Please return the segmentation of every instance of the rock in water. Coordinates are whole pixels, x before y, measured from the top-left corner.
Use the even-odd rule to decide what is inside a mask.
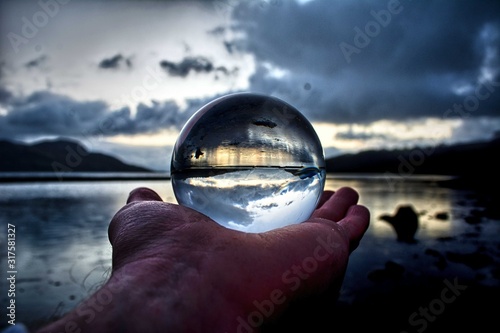
[[[392,215],[385,214],[380,216],[379,219],[383,220],[389,223],[394,229],[397,235],[397,240],[403,242],[412,243],[416,242],[415,235],[418,229],[419,225],[419,217],[413,206],[409,205],[400,205],[397,210],[396,214]]]

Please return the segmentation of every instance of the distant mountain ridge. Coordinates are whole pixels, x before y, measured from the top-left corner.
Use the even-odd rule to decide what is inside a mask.
[[[442,145],[434,147],[417,147],[410,149],[380,150],[373,150],[363,151],[356,154],[346,154],[327,159],[326,164],[327,172],[334,173],[390,173],[402,176],[424,174],[460,176],[488,177],[492,175],[497,175],[500,169],[500,162],[497,156],[500,152],[500,137],[487,142],[478,142],[448,145]]]
[[[89,152],[85,147],[75,140],[67,139],[59,139],[29,144],[4,140],[0,140],[0,172],[53,172],[61,174],[71,172],[153,172],[146,168],[125,163],[114,157],[100,153]]]
[[[487,177],[498,174],[500,167],[500,161],[496,157],[500,152],[500,137],[490,141],[448,145],[442,145],[435,147],[417,147],[409,149],[379,150],[368,150],[353,154],[340,155],[326,160],[327,173],[389,173],[402,176],[423,174],[446,175]],[[58,139],[29,144],[4,140],[0,140],[0,172],[53,172],[57,173],[80,172],[151,172],[155,171],[139,166],[128,164],[114,157],[100,153],[89,152],[83,145],[73,139]]]

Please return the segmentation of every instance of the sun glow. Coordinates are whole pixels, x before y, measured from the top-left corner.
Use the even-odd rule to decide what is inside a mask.
[[[154,147],[169,146],[173,146],[180,132],[172,129],[167,129],[156,133],[145,134],[127,135],[118,135],[108,138],[106,141],[113,143],[134,146]]]
[[[462,120],[458,119],[423,118],[404,122],[382,120],[364,124],[338,124],[322,122],[312,124],[321,141],[324,148],[336,148],[340,150],[350,151],[364,149],[377,149],[381,147],[395,148],[405,146],[433,144],[445,141],[453,136],[453,131],[462,124]]]

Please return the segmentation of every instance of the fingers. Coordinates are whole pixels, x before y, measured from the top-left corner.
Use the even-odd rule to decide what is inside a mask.
[[[311,219],[320,218],[336,222],[344,231],[349,241],[349,249],[351,253],[358,245],[361,239],[368,228],[370,220],[370,211],[364,206],[357,204],[359,197],[358,193],[350,187],[344,187],[335,192],[326,191],[321,198],[318,207],[312,215]]]
[[[159,195],[154,191],[151,189],[144,187],[140,187],[131,191],[127,200],[127,204],[131,202],[140,201],[163,201]]]
[[[347,232],[350,243],[350,251],[352,252],[358,245],[361,239],[368,228],[370,219],[370,213],[368,209],[364,206],[360,205],[354,205],[349,208],[345,217],[337,223]]]
[[[351,206],[357,204],[359,197],[358,193],[351,188],[347,187],[343,187],[334,193],[325,191],[325,193],[320,200],[320,204],[324,199],[326,199],[322,204],[317,206],[320,207],[314,211],[311,218],[321,218],[330,220],[336,222],[340,221],[341,219],[345,217],[348,211]]]
[[[329,190],[325,190],[322,194],[320,198],[316,208],[320,208],[334,193],[334,192]]]

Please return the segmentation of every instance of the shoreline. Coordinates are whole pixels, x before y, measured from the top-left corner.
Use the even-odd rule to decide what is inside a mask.
[[[72,172],[59,173],[51,172],[0,172],[0,183],[52,182],[57,182],[76,181],[80,182],[87,181],[117,181],[164,180],[170,180],[171,178],[168,172],[153,171],[151,172]],[[387,175],[380,173],[334,173],[326,175],[326,179],[359,180],[387,181]],[[416,175],[407,176],[394,182],[407,181],[416,181],[445,183],[452,182],[459,178],[453,175],[423,174],[414,174]]]
[[[138,180],[170,180],[170,176],[168,173],[156,172],[148,173],[126,172],[121,173],[119,172],[69,172],[61,174],[50,172],[45,173],[15,172],[10,172],[6,173],[0,173],[0,183],[15,183],[38,182],[55,182],[78,181],[116,181],[131,180],[129,181]]]

